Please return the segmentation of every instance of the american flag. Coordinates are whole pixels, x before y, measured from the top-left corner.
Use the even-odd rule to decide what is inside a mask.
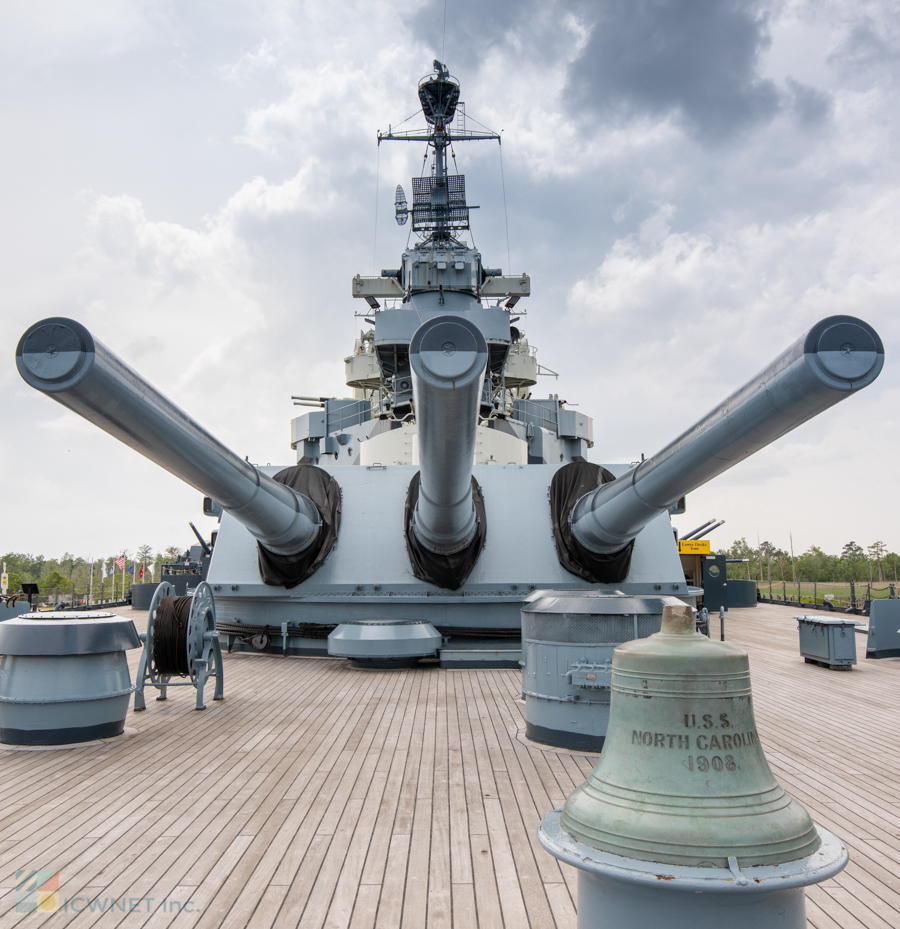
[[[116,568],[120,570],[124,569],[124,563],[125,561],[124,556],[120,556],[115,563]]]

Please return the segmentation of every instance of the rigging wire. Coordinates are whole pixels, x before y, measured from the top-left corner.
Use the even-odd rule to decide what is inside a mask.
[[[502,140],[500,140],[499,148],[500,158],[501,180],[503,195],[504,213],[506,232],[508,259],[508,267],[507,274],[513,274],[510,255],[510,244],[507,206],[505,188],[505,180],[503,167],[502,148]]]
[[[459,176],[458,164],[457,164],[455,152],[452,141],[449,144],[451,156],[453,162],[456,175]],[[474,234],[470,224],[466,231],[470,234],[472,242],[472,247],[475,248]]]
[[[373,275],[376,271],[377,265],[377,242],[378,220],[378,212],[380,164],[380,140],[377,148],[376,171],[375,198],[375,225],[373,239]]]
[[[467,111],[465,115],[467,121],[472,120],[470,121],[474,122],[483,129],[488,132],[495,134],[493,130],[481,123],[476,119]]]
[[[389,131],[392,133],[396,130],[415,117],[419,115],[422,111],[419,109],[405,119],[400,123],[395,126],[391,126]]]

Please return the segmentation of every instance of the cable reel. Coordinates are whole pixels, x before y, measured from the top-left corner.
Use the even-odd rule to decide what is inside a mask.
[[[222,656],[216,625],[214,598],[209,584],[201,582],[190,597],[178,597],[172,584],[164,582],[157,587],[150,605],[146,633],[140,636],[144,644],[138,668],[134,705],[134,711],[145,710],[144,685],[159,688],[158,702],[167,700],[167,687],[192,686],[197,690],[196,710],[206,709],[203,700],[204,688],[209,677],[215,675],[214,700],[222,700],[224,695]],[[175,677],[188,679],[173,681]]]

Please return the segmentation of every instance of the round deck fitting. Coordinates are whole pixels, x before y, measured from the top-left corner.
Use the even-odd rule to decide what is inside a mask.
[[[442,642],[442,637],[432,625],[425,620],[383,619],[348,621],[337,626],[328,637],[328,653],[333,656],[349,658],[355,667],[412,667],[420,658],[435,657]]]
[[[19,745],[52,745],[89,741],[123,734],[130,693],[133,689],[124,650],[140,647],[141,643],[133,622],[109,612],[65,612],[28,614],[0,623],[0,733],[0,742]]]

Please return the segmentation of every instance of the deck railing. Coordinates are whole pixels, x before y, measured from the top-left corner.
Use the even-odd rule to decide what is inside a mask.
[[[790,605],[795,604],[804,608],[868,615],[871,602],[876,599],[896,599],[898,585],[894,583],[887,583],[880,586],[872,583],[842,582],[782,582],[758,583],[757,596],[760,602]]]

